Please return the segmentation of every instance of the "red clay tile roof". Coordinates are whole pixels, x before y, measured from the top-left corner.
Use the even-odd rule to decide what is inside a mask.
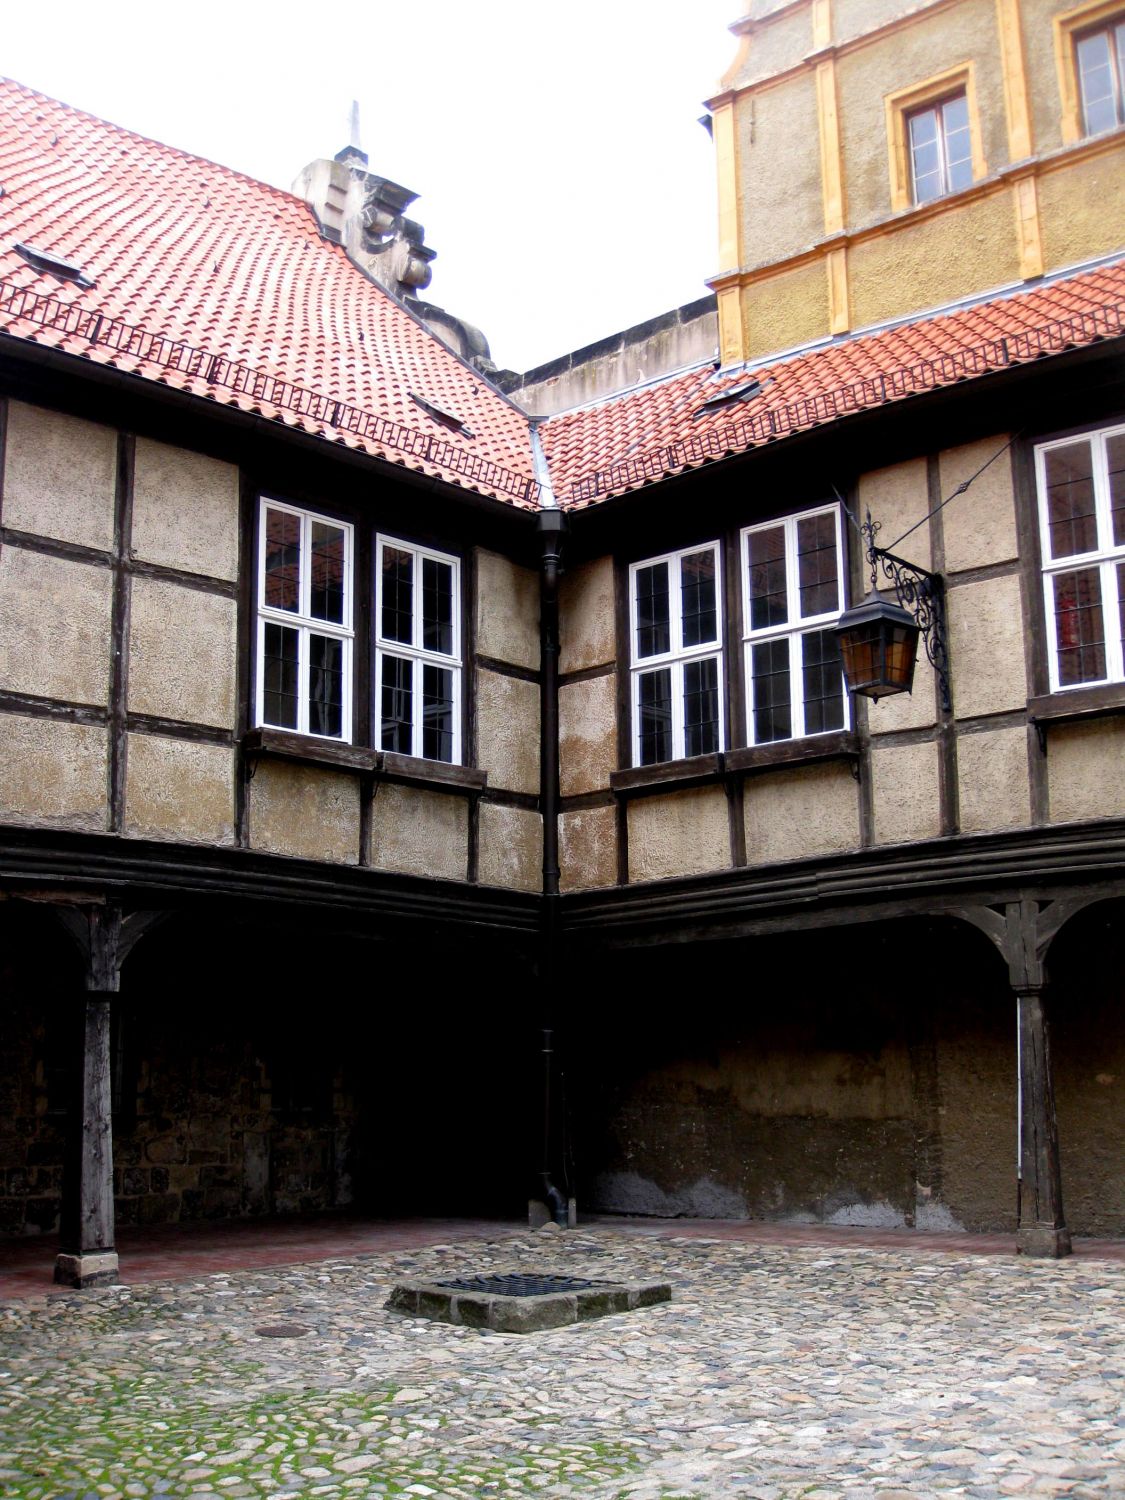
[[[298,427],[515,504],[534,508],[537,496],[527,418],[481,376],[467,367],[349,261],[343,249],[321,239],[311,210],[298,198],[221,166],[146,139],[8,81],[0,84],[0,330]],[[22,242],[77,263],[96,284],[88,289],[35,270],[12,246]],[[464,438],[428,415],[411,398],[411,390],[460,416],[474,434]]]
[[[681,471],[730,456],[857,411],[1109,337],[1125,335],[1125,261],[1019,293],[866,335],[752,369],[762,392],[740,403],[699,411],[710,398],[748,383],[745,370],[718,377],[708,365],[545,420],[540,434],[557,500],[567,508],[581,508]]]
[[[310,209],[298,198],[207,161],[145,139],[11,82],[0,82],[0,331],[267,417],[528,509],[539,505],[527,418],[483,378],[467,367],[319,234]],[[944,315],[937,315],[754,368],[762,391],[740,403],[700,410],[711,397],[747,383],[745,371],[717,376],[707,365],[542,421],[539,430],[557,502],[575,509],[861,410],[1125,332],[1125,264],[1118,263]],[[37,270],[13,247],[27,243],[79,265],[96,284],[88,289]],[[425,413],[411,392],[459,415],[474,435],[461,436]]]

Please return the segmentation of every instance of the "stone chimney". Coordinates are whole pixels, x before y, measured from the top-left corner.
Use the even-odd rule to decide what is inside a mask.
[[[342,246],[351,260],[361,271],[408,307],[449,348],[486,375],[496,371],[485,336],[478,329],[433,304],[422,302],[418,294],[430,284],[435,252],[424,244],[424,227],[404,214],[418,195],[396,183],[368,171],[368,155],[359,147],[357,103],[352,104],[351,142],[332,159],[318,159],[306,166],[292,188],[313,210],[323,237]]]

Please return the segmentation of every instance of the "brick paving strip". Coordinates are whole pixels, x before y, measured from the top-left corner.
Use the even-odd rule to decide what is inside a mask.
[[[853,1496],[1111,1496],[1125,1494],[1125,1370],[1122,1363],[1125,1263],[1086,1254],[1061,1263],[868,1245],[837,1235],[832,1244],[784,1244],[691,1225],[688,1233],[598,1224],[570,1232],[480,1229],[477,1238],[397,1245],[294,1265],[211,1272],[96,1291],[12,1299],[0,1305],[0,1494],[7,1500],[150,1500],[157,1496],[269,1500],[400,1495],[460,1499],[535,1495],[646,1500],[817,1500]],[[673,1283],[671,1303],[522,1337],[456,1327],[385,1310],[389,1288],[404,1277],[430,1281],[508,1271]]]

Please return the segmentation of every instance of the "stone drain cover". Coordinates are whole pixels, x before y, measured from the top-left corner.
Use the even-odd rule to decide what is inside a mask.
[[[595,1281],[558,1274],[521,1271],[460,1278],[439,1282],[410,1281],[395,1285],[385,1305],[387,1309],[459,1325],[502,1332],[525,1333],[569,1325],[612,1314],[625,1313],[671,1300],[670,1283]]]
[[[261,1326],[254,1330],[259,1337],[282,1339],[300,1337],[312,1331],[308,1326],[295,1323],[281,1323]]]

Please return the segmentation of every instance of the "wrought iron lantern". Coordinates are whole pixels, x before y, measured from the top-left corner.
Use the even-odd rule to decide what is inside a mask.
[[[866,543],[866,556],[870,571],[870,591],[860,604],[842,613],[835,628],[848,691],[877,700],[881,697],[911,691],[919,636],[937,676],[943,710],[951,712],[942,578],[874,545],[879,526],[868,513],[861,530]],[[888,598],[878,587],[880,567],[894,586],[895,600]]]

